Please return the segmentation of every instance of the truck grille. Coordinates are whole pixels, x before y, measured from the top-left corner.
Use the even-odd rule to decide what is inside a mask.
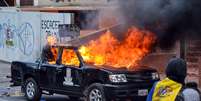
[[[152,80],[152,76],[151,73],[140,73],[138,74],[128,74],[126,75],[128,82],[141,82],[148,81]]]

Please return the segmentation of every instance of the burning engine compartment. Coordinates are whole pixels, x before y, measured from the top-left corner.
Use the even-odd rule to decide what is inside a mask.
[[[100,65],[106,65],[117,69],[120,68],[126,68],[129,70],[135,69],[135,68],[143,57],[147,55],[152,49],[152,48],[156,41],[156,37],[154,33],[135,27],[130,27],[126,33],[124,33],[125,37],[124,38],[120,40],[115,37],[115,33],[114,33],[109,30],[102,34],[98,39],[92,40],[88,43],[86,45],[82,45],[79,47],[79,51],[85,63],[90,64],[102,66]],[[62,63],[66,64],[74,64],[78,65],[79,64],[79,60],[77,58],[75,53],[68,51],[64,51],[65,58],[62,59]],[[54,58],[52,63],[56,62],[57,55],[55,54],[59,51],[53,47],[51,50],[53,54]],[[55,43],[56,39],[51,37],[48,38],[48,43],[51,45]]]
[[[114,33],[108,31],[102,35],[99,39],[90,41],[89,44],[81,46],[79,50],[83,58],[86,62],[91,63],[95,65],[108,65],[116,68],[125,67],[128,69],[133,69],[131,68],[137,66],[139,61],[146,55],[149,53],[152,47],[156,40],[156,36],[152,33],[148,31],[139,29],[135,27],[133,27],[129,29],[128,30],[125,35],[126,35],[124,39],[119,41],[116,37],[115,39]]]

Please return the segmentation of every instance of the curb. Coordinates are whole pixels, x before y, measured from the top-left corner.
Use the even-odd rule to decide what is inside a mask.
[[[3,60],[0,60],[1,63],[10,64],[11,64],[11,62]]]
[[[10,96],[15,97],[20,96],[24,96],[24,92],[23,94],[21,91],[16,91],[18,92],[10,93]]]
[[[6,88],[0,88],[0,97],[11,97],[24,96],[24,95],[20,90],[13,88],[8,87]]]
[[[0,93],[0,97],[15,97],[24,96],[24,93],[18,92],[13,92],[15,93],[11,92],[13,93],[5,92],[1,94]]]

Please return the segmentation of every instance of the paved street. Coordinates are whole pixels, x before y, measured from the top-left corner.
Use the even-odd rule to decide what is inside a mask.
[[[41,100],[42,101],[71,101],[73,100],[68,100],[68,97],[64,96],[56,95],[58,96],[43,96]],[[16,96],[12,97],[0,97],[0,101],[26,101],[26,98],[21,96]]]
[[[0,87],[10,87],[8,85],[9,79],[6,78],[7,75],[10,75],[10,64],[9,63],[1,62],[0,60]]]
[[[0,101],[26,101],[26,97],[25,99],[24,97],[20,92],[20,87],[9,87],[10,83],[9,84],[10,79],[6,78],[6,76],[10,75],[10,65],[9,63],[1,62],[0,63]],[[40,100],[43,101],[70,101],[67,96],[57,95],[53,96],[49,96],[43,95],[42,99]]]

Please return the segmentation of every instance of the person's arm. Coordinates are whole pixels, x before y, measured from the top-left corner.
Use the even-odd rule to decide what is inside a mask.
[[[180,92],[177,96],[175,100],[176,101],[184,101],[184,96],[182,92]]]
[[[157,83],[158,82],[155,82],[147,97],[146,101],[152,101],[152,97],[154,92],[155,87]]]

